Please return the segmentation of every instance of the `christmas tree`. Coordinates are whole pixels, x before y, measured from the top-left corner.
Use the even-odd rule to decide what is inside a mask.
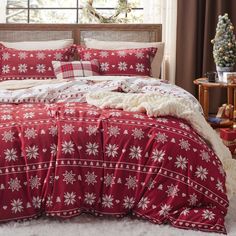
[[[235,36],[233,32],[234,28],[229,18],[227,13],[222,16],[220,14],[218,21],[215,37],[211,42],[214,44],[213,49],[213,54],[214,60],[217,66],[220,67],[233,67],[236,61],[236,45]]]

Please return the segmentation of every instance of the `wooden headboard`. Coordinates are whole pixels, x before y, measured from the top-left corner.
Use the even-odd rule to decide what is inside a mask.
[[[117,41],[121,41],[154,42],[160,42],[162,39],[162,28],[161,24],[0,24],[0,41],[12,42],[17,41],[41,41],[73,38],[75,44],[83,44],[83,38],[89,37],[102,40]]]

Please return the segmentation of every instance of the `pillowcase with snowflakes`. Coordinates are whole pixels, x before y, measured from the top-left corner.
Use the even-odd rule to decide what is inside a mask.
[[[1,62],[0,80],[12,80],[35,79],[55,79],[56,77],[53,70],[52,61],[71,61],[74,57],[75,51],[75,47],[71,47],[60,49],[50,50],[19,50],[2,46],[1,47],[1,57],[0,64]]]
[[[100,71],[101,75],[121,75],[132,76],[136,75],[145,76],[151,76],[151,61],[156,54],[157,48],[143,48],[135,49],[113,50],[102,50],[98,49],[86,48],[79,46],[77,47],[79,59],[87,61],[95,59],[99,61],[100,67]]]

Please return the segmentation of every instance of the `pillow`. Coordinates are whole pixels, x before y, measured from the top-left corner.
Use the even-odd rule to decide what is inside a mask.
[[[151,59],[155,54],[157,49],[155,48],[128,49],[124,50],[104,50],[85,48],[79,46],[78,48],[77,46],[79,58],[82,60],[93,60],[95,59],[99,61],[100,67],[100,73],[103,75],[125,75],[129,76],[135,75],[150,76],[151,69],[150,67],[151,63]]]
[[[62,40],[58,40],[42,41],[32,41],[14,42],[1,42],[0,40],[0,44],[4,45],[5,47],[12,48],[20,50],[35,50],[56,49],[60,49],[72,46],[73,44],[73,39],[66,39]]]
[[[1,49],[1,67],[0,76],[1,74],[0,80],[8,80],[39,79],[54,79],[55,75],[52,66],[52,60],[64,61],[68,61],[74,58],[75,48],[71,47],[62,49],[50,50],[18,50],[5,47]]]
[[[57,79],[68,79],[78,77],[83,77],[99,75],[99,64],[97,60],[93,60],[91,61],[75,61],[69,62],[53,61],[52,63],[54,70],[55,76],[56,74]]]
[[[157,48],[158,52],[153,59],[151,66],[152,76],[158,78],[160,77],[160,71],[164,53],[164,43],[162,42],[133,42],[113,41],[102,41],[89,38],[85,38],[84,40],[86,47],[90,48],[99,49],[105,49],[109,50],[116,49],[124,49],[141,48],[145,48],[152,47]]]

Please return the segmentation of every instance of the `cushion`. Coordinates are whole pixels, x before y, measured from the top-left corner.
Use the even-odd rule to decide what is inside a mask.
[[[54,79],[55,75],[52,66],[52,61],[56,60],[61,61],[68,61],[74,58],[75,51],[75,47],[70,47],[62,49],[50,50],[18,50],[5,47],[1,49],[1,67],[0,76],[1,74],[0,80],[9,80],[38,79]]]
[[[100,73],[103,75],[124,75],[131,76],[135,75],[150,76],[151,74],[151,58],[153,58],[155,54],[157,49],[155,48],[128,49],[124,50],[104,50],[85,48],[81,47],[77,47],[78,51],[79,58],[82,60],[93,60],[95,59],[99,61],[100,67]]]
[[[41,41],[32,41],[14,42],[4,42],[0,41],[0,44],[4,45],[6,47],[12,48],[20,50],[35,50],[56,49],[60,49],[68,47],[73,45],[73,39],[62,39],[64,40],[59,40]]]
[[[160,73],[164,52],[164,43],[162,42],[134,42],[114,41],[102,41],[89,38],[85,38],[84,40],[86,47],[90,48],[99,49],[105,49],[109,50],[116,49],[126,49],[141,48],[145,48],[152,47],[157,48],[158,52],[153,59],[151,66],[152,76],[158,78],[160,77]]]
[[[73,61],[69,62],[53,61],[52,63],[54,70],[55,76],[56,74],[57,79],[69,79],[77,77],[83,77],[99,75],[99,64],[97,60],[93,60],[91,61]]]

